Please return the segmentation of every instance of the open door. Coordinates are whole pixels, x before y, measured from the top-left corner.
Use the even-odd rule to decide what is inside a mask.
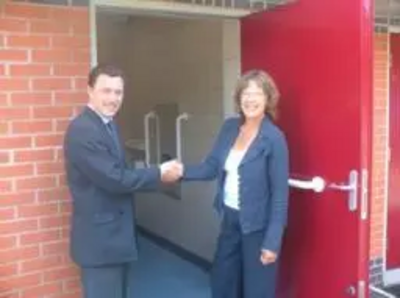
[[[248,16],[241,21],[242,71],[254,68],[267,70],[274,77],[282,94],[279,124],[287,135],[291,162],[291,176],[306,180],[320,175],[326,182],[326,188],[318,194],[307,190],[291,189],[289,224],[285,239],[281,261],[279,298],[317,298],[368,297],[368,253],[369,235],[368,200],[370,185],[368,181],[371,160],[372,50],[373,12],[371,0],[338,0],[332,1],[310,0],[298,0],[294,3]]]
[[[388,233],[387,237],[388,241],[387,258],[386,268],[390,271],[388,281],[390,283],[400,283],[400,182],[400,120],[400,34],[391,34],[390,41],[391,52],[390,87],[390,148],[389,179],[388,214]]]

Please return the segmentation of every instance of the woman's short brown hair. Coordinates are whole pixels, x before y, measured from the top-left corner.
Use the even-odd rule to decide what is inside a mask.
[[[244,116],[240,108],[241,104],[241,98],[243,90],[247,88],[250,82],[251,81],[256,83],[258,87],[262,89],[266,97],[267,102],[266,104],[265,115],[268,115],[272,120],[276,120],[277,116],[277,112],[280,95],[279,91],[273,79],[269,74],[264,71],[260,70],[250,70],[242,75],[238,81],[236,87],[234,95],[234,99],[238,109],[242,117]]]

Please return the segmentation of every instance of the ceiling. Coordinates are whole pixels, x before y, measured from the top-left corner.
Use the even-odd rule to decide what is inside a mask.
[[[400,18],[400,0],[376,0],[375,3],[375,15],[378,17],[385,17],[390,16],[396,18]]]

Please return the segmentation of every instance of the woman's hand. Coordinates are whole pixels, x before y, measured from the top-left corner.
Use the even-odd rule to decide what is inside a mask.
[[[269,250],[262,249],[261,256],[260,255],[260,260],[263,265],[267,265],[275,262],[277,258],[277,254],[276,253]]]

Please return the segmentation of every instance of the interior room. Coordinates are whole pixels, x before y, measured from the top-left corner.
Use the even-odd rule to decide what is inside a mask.
[[[117,118],[125,144],[128,162],[137,167],[156,165],[173,158],[179,158],[185,163],[199,163],[211,148],[215,136],[225,116],[234,114],[234,105],[231,94],[240,69],[239,25],[237,20],[217,18],[198,18],[179,16],[169,16],[142,15],[100,11],[96,16],[97,30],[97,58],[99,62],[110,62],[118,65],[124,70],[126,77],[124,102]],[[208,297],[208,277],[207,268],[212,258],[216,241],[219,221],[212,207],[215,185],[211,182],[193,182],[191,183],[164,187],[157,192],[140,193],[136,195],[136,212],[137,224],[142,232],[139,241],[141,257],[138,263],[138,297],[161,297],[159,292],[171,291],[185,297]],[[160,285],[146,284],[146,274],[157,280]],[[167,281],[164,276],[173,275],[180,283],[175,285],[170,276]],[[193,287],[193,283],[203,285],[199,287]]]

